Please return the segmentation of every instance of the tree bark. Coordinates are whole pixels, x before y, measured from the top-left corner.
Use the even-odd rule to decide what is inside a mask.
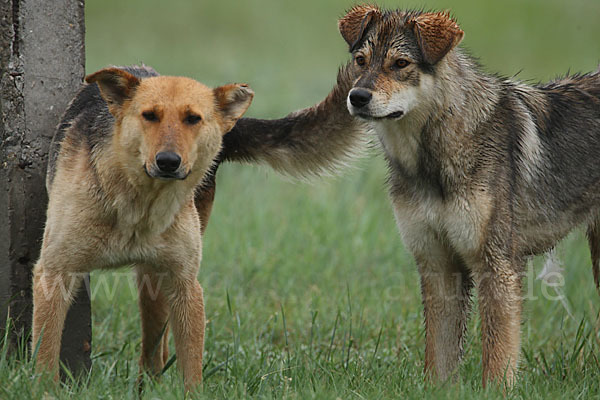
[[[45,221],[47,202],[45,179],[48,148],[58,122],[68,103],[80,87],[84,74],[84,2],[71,0],[0,0],[0,136],[2,140],[0,144],[0,316],[1,330],[9,317],[11,322],[10,341],[12,348],[27,340],[31,329],[32,299],[31,286],[32,268],[38,258]],[[68,314],[63,336],[62,361],[75,371],[90,367],[91,331],[90,301],[84,284]]]

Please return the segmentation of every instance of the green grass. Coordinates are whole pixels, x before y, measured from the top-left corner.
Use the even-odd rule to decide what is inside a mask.
[[[503,398],[497,388],[482,389],[478,317],[474,309],[460,382],[433,387],[423,383],[424,334],[418,277],[413,260],[406,252],[397,233],[385,190],[385,165],[377,152],[341,177],[302,183],[292,182],[264,168],[226,164],[219,172],[216,203],[204,241],[204,254],[199,279],[204,288],[208,323],[205,354],[205,381],[201,398],[314,398],[318,399],[439,398]],[[164,74],[191,76],[213,86],[232,81],[249,82],[257,94],[249,116],[274,117],[313,104],[325,96],[333,84],[337,67],[347,60],[346,46],[336,30],[336,20],[351,3],[345,2],[253,0],[211,2],[87,0],[87,72],[112,64],[145,62]],[[545,0],[490,2],[411,1],[382,3],[389,7],[451,8],[466,33],[464,46],[480,58],[487,70],[527,80],[546,80],[566,72],[595,70],[600,59],[600,2]],[[587,398],[600,396],[598,316],[600,302],[592,281],[588,251],[582,234],[576,231],[558,249],[565,266],[564,303],[544,296],[555,292],[534,279],[543,261],[537,259],[524,285],[532,293],[525,306],[520,379],[509,398]],[[126,270],[116,273],[93,273],[93,371],[81,380],[56,387],[51,382],[33,380],[33,364],[0,354],[0,398],[71,398],[135,398],[141,333],[137,305]],[[158,382],[147,385],[142,398],[183,398],[181,380],[172,366]]]

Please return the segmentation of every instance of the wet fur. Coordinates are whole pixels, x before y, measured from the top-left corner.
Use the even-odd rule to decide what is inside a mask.
[[[600,72],[569,76],[547,84],[532,86],[482,72],[477,63],[456,46],[464,34],[448,14],[410,11],[381,11],[372,6],[356,6],[340,22],[340,29],[354,56],[366,57],[367,65],[350,67],[354,87],[365,88],[374,94],[366,109],[356,108],[348,101],[349,112],[367,122],[380,138],[389,167],[390,194],[400,232],[406,247],[413,253],[419,268],[425,313],[426,337],[425,369],[429,376],[443,380],[453,375],[462,356],[472,288],[477,288],[481,318],[484,385],[488,380],[514,382],[519,355],[521,312],[521,279],[528,256],[545,253],[576,226],[587,226],[593,260],[594,276],[598,283],[600,237],[598,233],[598,213],[600,209],[600,172],[597,155],[600,151]],[[410,59],[408,67],[396,69],[393,62],[399,58]],[[385,115],[398,110],[405,112],[401,118],[380,119]],[[357,20],[368,21],[366,28],[359,30]]]
[[[358,154],[357,148],[373,130],[377,134],[389,167],[390,195],[401,236],[416,260],[421,277],[426,329],[425,369],[428,376],[437,381],[454,376],[462,356],[473,288],[477,290],[480,306],[483,353],[483,382],[502,381],[509,385],[515,381],[520,346],[521,278],[528,257],[546,252],[576,226],[587,226],[596,283],[600,266],[600,235],[598,225],[600,171],[595,156],[600,149],[600,72],[569,76],[549,83],[534,86],[483,72],[477,62],[456,46],[464,34],[447,13],[426,13],[419,11],[382,11],[374,6],[356,6],[340,20],[340,30],[354,56],[365,55],[370,67],[362,68],[351,62],[339,71],[337,84],[325,102],[274,121],[242,119],[226,137],[221,159],[227,161],[267,162],[277,169],[297,175],[320,173],[338,165],[337,157]],[[369,115],[361,115],[349,105],[348,92],[356,86],[371,90],[375,101]],[[410,69],[390,70],[394,57],[411,57]],[[402,118],[380,118],[400,107],[408,108]]]

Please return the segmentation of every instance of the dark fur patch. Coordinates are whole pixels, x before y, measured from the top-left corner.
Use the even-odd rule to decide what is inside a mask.
[[[52,183],[54,177],[57,157],[60,150],[60,146],[68,132],[73,143],[85,143],[90,152],[111,134],[115,118],[110,114],[107,104],[101,96],[98,87],[95,83],[84,85],[70,104],[63,115],[55,133],[49,150],[48,183]],[[127,66],[125,67],[116,67],[126,71],[141,79],[160,75],[153,69],[146,66]]]
[[[549,172],[538,187],[540,194],[551,190],[556,194],[547,200],[552,202],[551,206],[557,210],[569,210],[576,204],[580,205],[585,204],[584,208],[591,207],[590,201],[596,197],[594,193],[589,192],[591,188],[600,189],[600,170],[598,166],[598,155],[600,151],[600,76],[596,73],[570,77],[538,87],[546,97],[548,102],[548,112],[535,115],[540,122],[540,137],[542,145],[552,156],[544,160],[548,164]],[[562,187],[569,190],[555,190]]]
[[[278,150],[284,151],[292,159],[305,160],[305,169],[309,169],[314,164],[315,168],[331,160],[332,154],[338,154],[338,158],[344,158],[349,146],[346,142],[354,142],[353,136],[361,135],[360,131],[350,132],[344,126],[353,126],[354,119],[349,114],[346,108],[346,98],[352,85],[351,69],[347,65],[338,72],[337,84],[325,100],[316,106],[301,110],[279,119],[267,120],[248,118],[241,118],[231,131],[226,134],[223,139],[223,147],[218,161],[235,161],[254,162],[266,159],[277,158],[276,154]]]
[[[439,154],[435,153],[434,149],[427,145],[432,139],[428,136],[430,132],[426,127],[421,133],[421,139],[419,145],[416,150],[417,154],[417,164],[416,168],[409,170],[397,160],[387,153],[386,155],[389,171],[388,181],[390,188],[390,193],[393,197],[401,195],[415,198],[426,197],[434,197],[440,201],[444,201],[450,192],[449,182],[442,176]]]

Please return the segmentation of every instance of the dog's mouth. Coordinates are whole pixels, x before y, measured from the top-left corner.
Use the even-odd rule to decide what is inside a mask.
[[[162,181],[182,180],[186,179],[190,172],[191,171],[186,172],[182,170],[178,170],[174,172],[165,172],[158,169],[159,168],[151,167],[150,171],[144,163],[143,168],[145,172],[150,178],[155,179],[164,180]]]
[[[358,112],[360,113],[354,114],[358,117],[367,120],[373,120],[371,121],[382,120],[399,119],[401,118],[405,115],[403,111],[398,111],[390,113],[384,116],[374,116],[369,114]]]
[[[404,116],[404,111],[395,111],[397,112],[393,112],[383,117],[383,119],[396,119],[400,118]]]

